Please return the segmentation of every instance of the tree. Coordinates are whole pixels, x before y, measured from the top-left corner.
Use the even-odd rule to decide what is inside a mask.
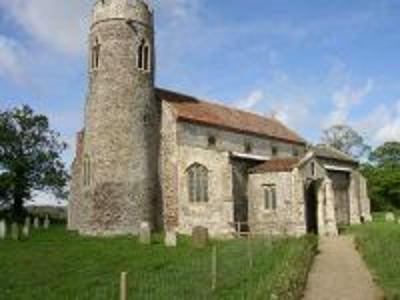
[[[369,159],[369,163],[364,165],[362,169],[363,175],[367,178],[369,187],[369,192],[372,204],[374,210],[389,210],[393,208],[400,208],[400,142],[388,142],[380,146],[370,153]]]
[[[61,154],[66,148],[66,144],[60,141],[60,135],[56,132],[50,129],[47,117],[43,115],[35,114],[31,108],[27,106],[6,111],[0,111],[0,204],[7,204],[11,206],[12,217],[21,224],[24,213],[23,203],[30,199],[33,191],[43,191],[52,192],[59,196],[65,192],[66,185],[69,178],[61,158]]]
[[[379,167],[400,167],[400,142],[387,142],[381,146],[376,149],[370,154],[369,159],[372,163]]]
[[[366,145],[362,136],[349,126],[345,125],[335,125],[323,131],[322,139],[323,143],[327,144],[347,154],[356,158],[359,158],[366,154],[371,148],[367,145]]]

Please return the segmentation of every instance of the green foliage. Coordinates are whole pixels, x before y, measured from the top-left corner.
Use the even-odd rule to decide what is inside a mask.
[[[370,148],[365,142],[363,137],[353,129],[349,126],[345,125],[335,125],[323,131],[322,142],[331,146],[334,148],[354,157],[359,158],[366,154],[370,149]]]
[[[259,239],[255,239],[248,243],[246,239],[214,242],[211,246],[201,249],[193,248],[189,237],[179,236],[178,248],[165,248],[162,235],[154,236],[152,246],[138,244],[135,237],[123,237],[103,239],[84,237],[68,232],[61,226],[54,226],[48,231],[34,231],[31,239],[20,242],[8,240],[0,244],[0,285],[1,295],[8,299],[84,299],[109,300],[118,299],[118,289],[120,272],[128,272],[129,299],[294,299],[298,299],[304,287],[308,271],[316,251],[317,237]],[[211,254],[213,245],[217,246],[217,284],[215,292],[211,290]]]
[[[400,247],[400,229],[399,224],[382,222],[373,222],[375,223],[366,224],[361,226],[357,226],[352,229],[356,236],[356,241],[358,248],[370,269],[371,269],[376,278],[378,283],[385,291],[385,299],[400,299],[400,257],[398,254]]]
[[[396,142],[388,142],[374,150],[370,155],[370,163],[363,166],[362,171],[363,175],[367,178],[369,185],[369,195],[372,201],[372,208],[376,211],[380,211],[391,210],[395,208],[400,209],[400,143]]]
[[[386,142],[385,144],[379,147],[372,152],[369,159],[372,163],[378,167],[393,168],[400,168],[400,142]]]
[[[68,175],[66,171],[60,155],[66,148],[66,144],[59,141],[60,135],[56,132],[50,129],[48,120],[46,116],[34,113],[32,109],[26,105],[21,108],[17,108],[7,111],[0,111],[0,204],[12,203],[13,217],[20,222],[23,214],[23,202],[30,199],[33,191],[49,191],[59,194],[63,193],[68,179]]]

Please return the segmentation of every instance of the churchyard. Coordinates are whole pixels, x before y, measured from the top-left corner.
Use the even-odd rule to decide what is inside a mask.
[[[6,240],[0,240],[0,299],[120,299],[120,282],[121,272],[127,272],[127,299],[300,299],[304,287],[308,271],[316,252],[317,238],[310,236],[299,238],[243,239],[227,241],[212,241],[204,247],[193,245],[191,237],[179,236],[176,247],[166,247],[163,235],[152,235],[150,245],[144,236],[141,244],[139,239],[131,237],[102,238],[84,237],[66,231],[63,225],[50,225],[49,229],[45,230],[41,221],[40,229],[32,228],[29,238],[23,236],[21,241],[15,241],[8,236]]]

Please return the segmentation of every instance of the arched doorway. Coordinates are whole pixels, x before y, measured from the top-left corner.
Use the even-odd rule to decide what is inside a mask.
[[[316,181],[312,181],[308,183],[307,183],[305,187],[305,213],[306,225],[307,233],[314,234],[318,234],[318,213],[317,215],[318,207],[317,187],[317,183]]]

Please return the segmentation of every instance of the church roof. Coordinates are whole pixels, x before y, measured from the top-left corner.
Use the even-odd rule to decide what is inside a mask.
[[[249,170],[250,173],[256,173],[275,172],[291,172],[300,161],[300,159],[298,158],[276,158],[278,159],[273,159],[265,162]]]
[[[156,94],[158,98],[171,104],[176,112],[178,120],[222,128],[223,129],[236,132],[255,135],[272,138],[295,144],[306,144],[305,140],[277,120],[272,118],[268,118],[260,115],[236,109],[219,104],[200,100],[190,96],[162,89],[156,89]]]

